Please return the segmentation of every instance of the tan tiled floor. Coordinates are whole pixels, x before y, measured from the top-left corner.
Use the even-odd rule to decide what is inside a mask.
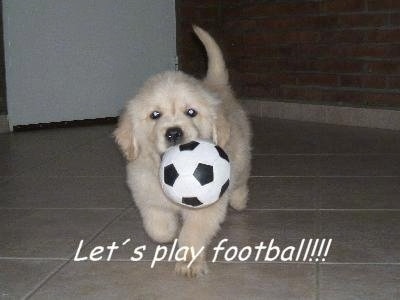
[[[230,244],[240,247],[274,239],[283,245],[297,245],[301,238],[333,238],[332,247],[325,263],[242,262],[235,260],[229,263],[220,260],[209,264],[210,272],[206,277],[194,280],[178,277],[173,272],[173,263],[161,262],[153,269],[149,268],[152,251],[147,251],[142,261],[134,263],[128,260],[135,246],[146,244],[150,250],[157,246],[145,235],[137,209],[133,205],[124,182],[124,162],[111,138],[112,126],[102,126],[17,133],[0,135],[0,299],[17,299],[26,297],[36,299],[305,299],[400,299],[400,132],[276,120],[254,120],[254,166],[250,181],[251,197],[247,210],[241,213],[230,210],[227,219],[212,245],[227,237]],[[130,237],[133,242],[117,252],[109,262],[73,262],[72,258],[81,238],[85,241],[84,254],[97,245],[106,245],[114,241],[121,242]]]

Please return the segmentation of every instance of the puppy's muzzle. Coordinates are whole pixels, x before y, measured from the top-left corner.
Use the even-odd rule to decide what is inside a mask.
[[[174,145],[178,144],[183,140],[183,136],[184,134],[181,128],[179,127],[171,127],[166,130],[165,137],[168,143],[172,145]]]

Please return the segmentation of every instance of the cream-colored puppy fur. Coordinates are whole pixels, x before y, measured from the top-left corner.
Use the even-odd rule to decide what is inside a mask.
[[[245,113],[234,97],[228,82],[228,76],[221,51],[211,36],[199,27],[194,26],[195,32],[204,45],[208,56],[208,72],[204,80],[200,81],[181,72],[167,72],[156,75],[147,81],[134,99],[129,101],[114,133],[117,142],[128,161],[127,170],[127,182],[142,217],[145,230],[152,239],[160,243],[169,242],[178,237],[179,246],[192,246],[198,251],[202,246],[206,247],[217,232],[225,217],[228,203],[237,210],[245,209],[248,195],[247,183],[250,170],[250,144],[251,132]],[[181,142],[187,142],[197,138],[211,139],[222,147],[228,153],[231,163],[231,181],[228,190],[221,199],[211,206],[199,209],[192,209],[177,205],[167,199],[161,189],[158,175],[161,155],[171,145],[166,138],[166,130],[172,127],[180,127],[184,133]],[[204,254],[188,268],[186,263],[178,263],[175,268],[178,273],[192,277],[205,273],[207,269]],[[186,115],[190,108],[198,112],[194,118]],[[157,112],[161,115],[156,119],[151,118],[152,112]],[[179,229],[179,215],[182,219],[182,225]]]

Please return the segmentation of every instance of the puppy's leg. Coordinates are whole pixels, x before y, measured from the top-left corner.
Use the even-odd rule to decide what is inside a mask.
[[[223,196],[219,201],[209,207],[197,210],[185,210],[183,213],[183,225],[180,233],[178,242],[180,247],[184,246],[191,247],[197,254],[203,246],[204,248],[201,253],[191,265],[189,268],[188,265],[191,261],[191,257],[187,258],[185,262],[179,262],[176,264],[175,271],[179,274],[191,277],[196,277],[204,274],[208,271],[205,257],[206,253],[206,249],[212,238],[218,231],[222,222],[224,221],[226,213],[228,200],[227,196]]]
[[[247,204],[249,191],[248,186],[248,181],[250,174],[250,150],[246,148],[242,148],[237,150],[237,154],[234,156],[232,174],[233,172],[232,179],[232,188],[230,191],[230,204],[235,210],[239,211],[244,210]]]
[[[245,209],[247,204],[248,198],[248,192],[249,192],[247,184],[243,184],[231,192],[229,203],[230,203],[231,207],[238,211],[241,211]]]
[[[161,243],[166,243],[172,241],[176,237],[178,226],[178,220],[176,215],[173,211],[169,211],[169,210],[151,206],[149,206],[140,209],[143,220],[143,224],[146,231],[149,236],[155,241]]]

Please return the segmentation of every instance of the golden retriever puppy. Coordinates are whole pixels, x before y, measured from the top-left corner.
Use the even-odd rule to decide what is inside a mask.
[[[234,97],[228,82],[228,75],[220,48],[209,34],[195,25],[194,31],[205,47],[208,57],[208,69],[206,77],[201,81],[183,73],[170,71],[156,75],[147,81],[134,99],[130,100],[120,118],[118,126],[114,133],[116,141],[128,161],[127,170],[127,183],[132,193],[135,202],[140,211],[144,227],[149,236],[156,242],[167,243],[178,237],[179,246],[193,247],[196,252],[202,247],[206,247],[217,232],[226,215],[228,203],[237,211],[245,208],[248,196],[248,188],[247,183],[250,171],[250,147],[251,131],[245,112]],[[167,199],[162,190],[159,181],[159,169],[161,156],[170,146],[190,141],[197,138],[208,139],[219,145],[228,153],[231,163],[231,178],[228,190],[217,202],[205,208],[193,209],[178,205]],[[177,263],[175,272],[191,277],[206,273],[207,269],[204,251],[188,268],[189,257],[185,263]]]

